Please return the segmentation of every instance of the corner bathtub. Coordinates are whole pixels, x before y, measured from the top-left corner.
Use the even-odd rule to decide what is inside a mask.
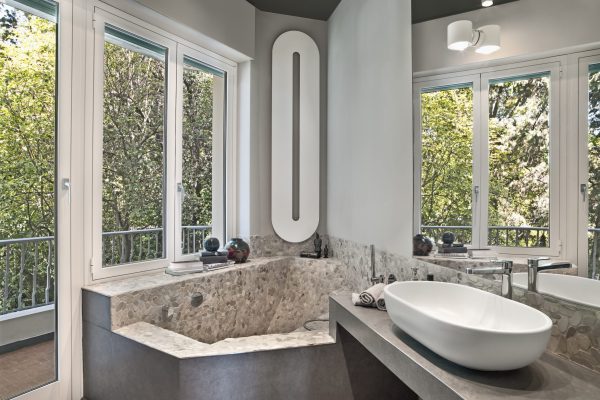
[[[293,257],[258,258],[245,264],[209,272],[176,277],[161,273],[135,277],[88,286],[83,293],[84,347],[84,382],[86,397],[92,400],[124,398],[131,399],[199,399],[270,398],[279,390],[271,385],[279,379],[290,383],[290,375],[297,375],[297,364],[308,363],[306,367],[323,376],[325,383],[312,385],[299,381],[296,392],[306,391],[306,398],[344,399],[345,386],[333,385],[326,377],[336,378],[335,365],[343,361],[343,355],[329,334],[328,323],[310,323],[312,331],[303,328],[307,321],[327,318],[330,293],[351,290],[345,265],[335,259],[310,260]],[[227,387],[214,386],[213,379],[227,379]],[[336,380],[340,385],[346,378],[340,375]],[[240,390],[247,392],[248,396],[239,397]],[[239,385],[251,387],[242,390]],[[117,370],[127,375],[126,379]]]

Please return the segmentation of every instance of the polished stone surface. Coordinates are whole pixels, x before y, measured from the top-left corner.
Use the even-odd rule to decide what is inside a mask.
[[[545,353],[542,358],[527,367],[515,371],[499,372],[481,372],[461,367],[442,358],[393,325],[387,314],[376,310],[353,306],[349,293],[333,295],[330,302],[331,327],[335,329],[338,325],[344,328],[412,390],[423,399],[442,400],[446,399],[493,400],[499,399],[587,400],[600,398],[600,375],[555,356]]]

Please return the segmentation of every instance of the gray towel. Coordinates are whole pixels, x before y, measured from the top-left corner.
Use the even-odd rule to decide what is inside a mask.
[[[378,309],[382,311],[386,311],[386,308],[384,296],[384,292],[382,292],[378,299],[377,299],[375,303],[377,308]]]
[[[385,284],[379,283],[367,289],[360,293],[359,297],[363,305],[372,305],[374,306],[377,300],[383,293],[384,287],[385,289]]]

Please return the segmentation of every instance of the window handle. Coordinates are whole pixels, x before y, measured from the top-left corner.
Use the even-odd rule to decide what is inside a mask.
[[[475,202],[477,202],[479,197],[480,189],[481,188],[477,185],[478,186],[474,186],[473,192],[474,191]]]
[[[580,187],[580,193],[581,191],[583,201],[585,202],[587,198],[587,184],[581,184]]]
[[[64,178],[62,181],[62,189],[68,191],[68,197],[69,205],[71,202],[71,183],[69,178]]]
[[[180,181],[178,184],[177,182],[177,192],[180,193],[180,200],[182,204],[185,197],[185,190],[183,185]]]

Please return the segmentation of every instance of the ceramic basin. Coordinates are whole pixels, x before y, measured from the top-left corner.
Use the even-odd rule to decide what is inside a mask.
[[[576,276],[548,273],[538,273],[537,282],[537,289],[539,293],[545,293],[570,301],[593,307],[600,307],[600,281]],[[513,273],[513,285],[523,289],[527,289],[527,282],[528,280],[527,273]]]
[[[385,288],[385,300],[388,313],[391,319],[398,327],[437,354],[457,364],[474,369],[488,371],[512,370],[527,366],[541,356],[547,345],[552,324],[551,319],[541,312],[523,304],[477,289],[457,284],[422,281],[395,282]]]

